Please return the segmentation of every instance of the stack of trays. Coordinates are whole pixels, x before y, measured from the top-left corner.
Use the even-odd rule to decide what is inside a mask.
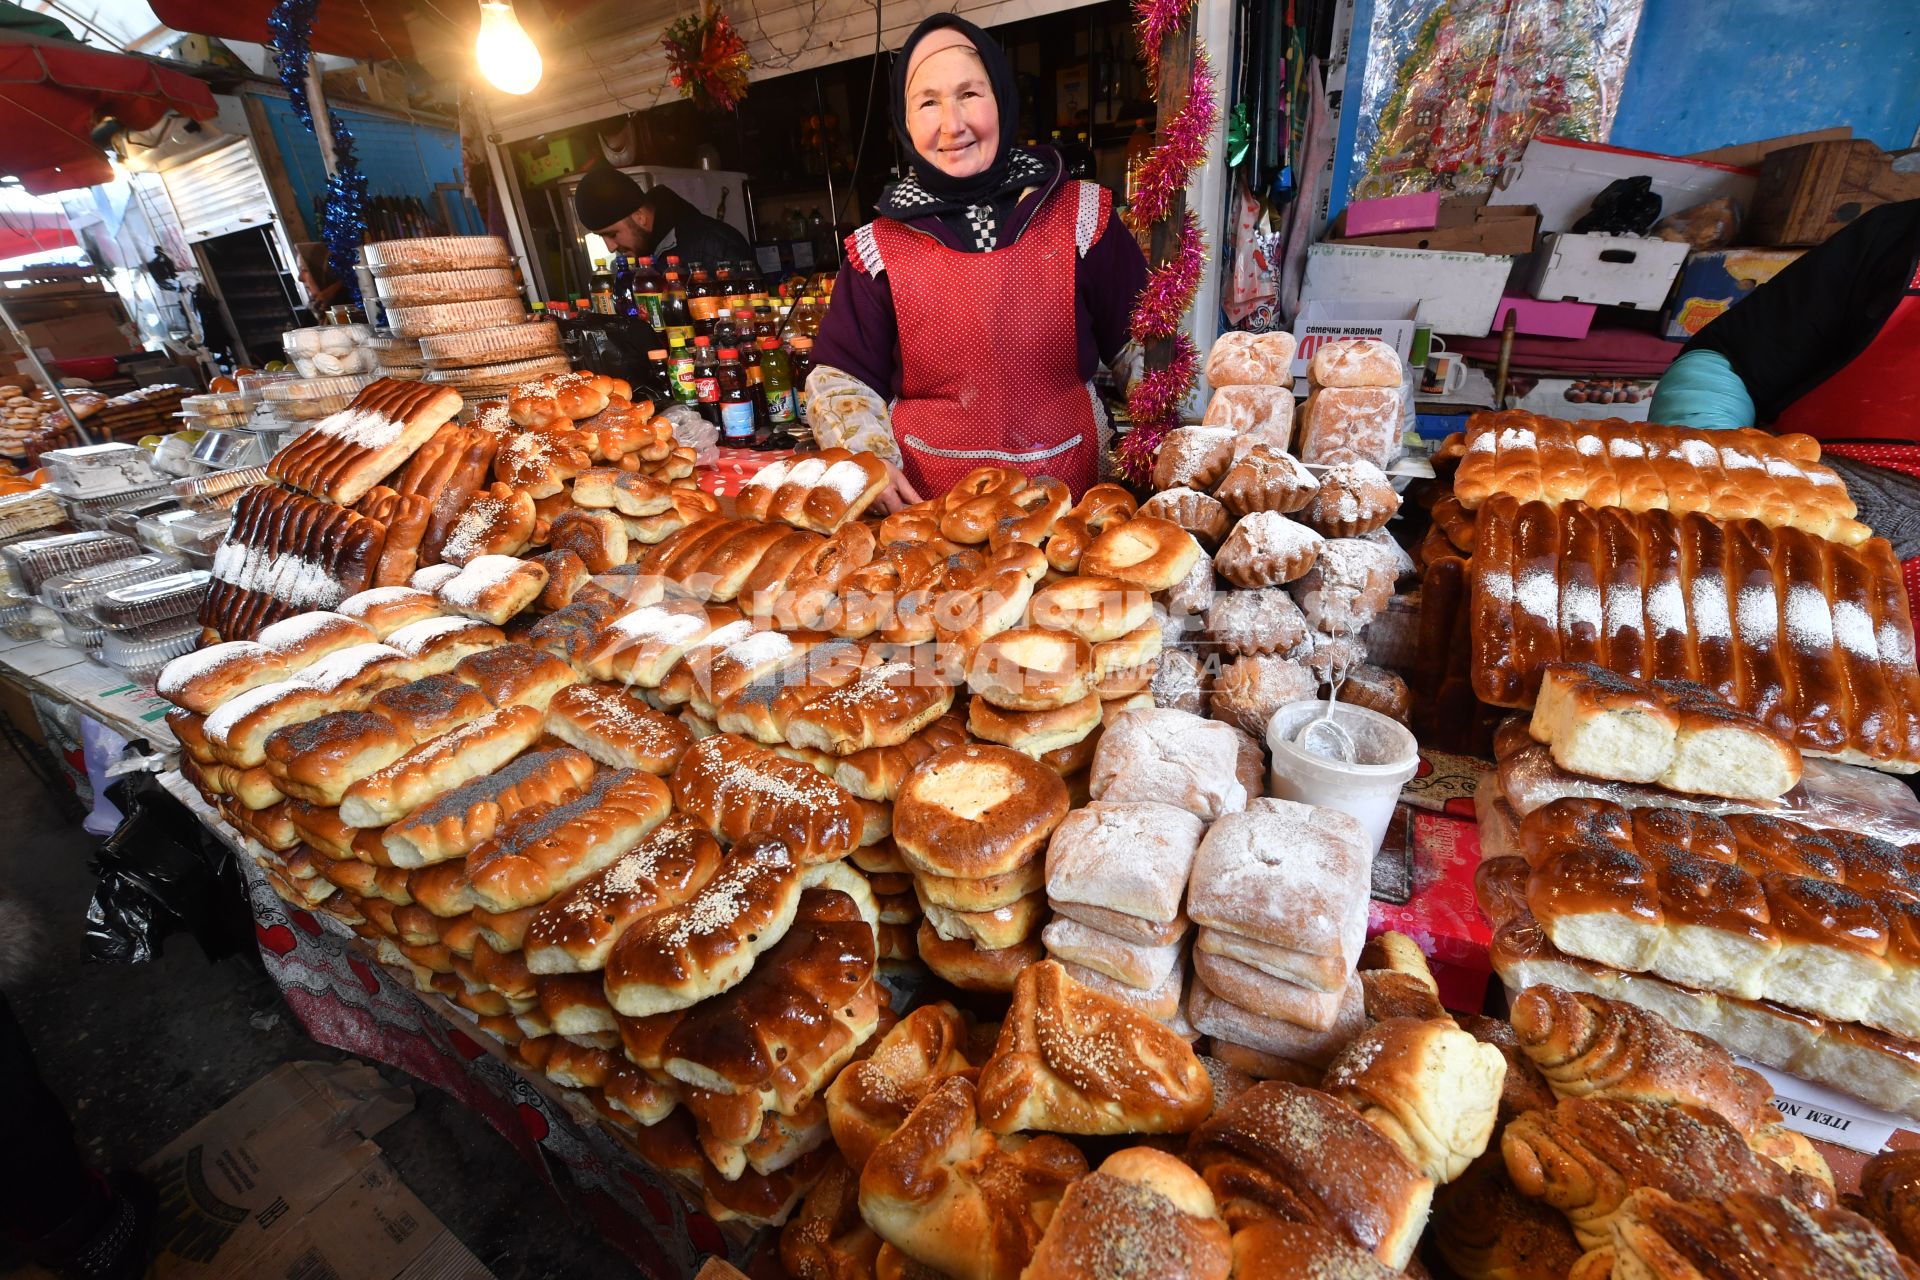
[[[518,383],[569,369],[555,323],[530,320],[511,268],[506,242],[496,237],[436,237],[368,244],[364,252],[395,339],[393,348],[378,353],[385,370],[392,376],[413,377],[451,385],[470,398],[501,394]],[[418,354],[409,359],[406,343],[416,344]]]

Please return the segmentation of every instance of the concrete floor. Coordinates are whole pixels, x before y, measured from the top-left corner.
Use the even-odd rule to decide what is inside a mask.
[[[83,952],[84,914],[95,884],[87,864],[97,844],[62,813],[8,748],[0,744],[0,796],[8,797],[0,846],[0,893],[27,901],[46,927],[47,956],[27,985],[7,994],[38,1055],[43,1076],[66,1101],[88,1157],[101,1169],[135,1166],[275,1066],[291,1060],[337,1060],[344,1056],[307,1038],[265,975],[247,956],[209,962],[189,935],[172,937],[159,960],[137,967],[88,963]],[[416,1108],[375,1139],[408,1185],[501,1280],[541,1277],[621,1277],[638,1274],[565,1206],[491,1127],[436,1089],[384,1068],[387,1078],[411,1085]]]

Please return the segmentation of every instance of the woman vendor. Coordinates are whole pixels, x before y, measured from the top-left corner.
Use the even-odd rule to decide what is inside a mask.
[[[1842,474],[1859,508],[1859,518],[1890,542],[1902,561],[1915,616],[1920,619],[1920,200],[1875,207],[1808,252],[1701,330],[1661,379],[1650,407],[1651,421],[1708,428],[1761,426],[1773,432],[1805,432],[1822,442],[1822,459]]]
[[[1128,316],[1147,273],[1143,255],[1112,209],[1111,194],[1096,184],[1068,179],[1056,151],[1015,147],[1019,101],[1013,70],[996,42],[976,26],[952,14],[938,14],[916,27],[893,66],[891,101],[895,130],[909,146],[909,175],[884,191],[876,219],[848,238],[848,260],[815,343],[808,408],[818,444],[872,451],[886,460],[894,474],[878,505],[888,511],[940,494],[976,466],[996,464],[1065,481],[1076,496],[1097,481],[1108,423],[1090,382],[1101,363],[1118,364],[1129,345]]]

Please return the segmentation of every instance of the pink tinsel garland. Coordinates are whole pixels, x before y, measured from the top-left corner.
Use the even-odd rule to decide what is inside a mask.
[[[1193,210],[1187,210],[1171,257],[1153,268],[1130,316],[1130,334],[1141,342],[1171,340],[1173,350],[1167,365],[1142,375],[1128,396],[1132,428],[1115,451],[1121,474],[1138,485],[1148,484],[1163,437],[1178,423],[1180,407],[1199,374],[1199,355],[1193,342],[1179,327],[1194,300],[1204,267],[1204,238]],[[1207,157],[1210,137],[1217,123],[1213,78],[1205,50],[1196,48],[1186,105],[1159,131],[1159,141],[1135,172],[1128,223],[1140,231],[1167,217],[1173,202]],[[1188,17],[1195,0],[1134,0],[1135,35],[1156,94],[1162,81],[1160,52],[1166,36]]]
[[[1174,197],[1184,189],[1192,173],[1206,162],[1210,139],[1217,122],[1217,107],[1213,97],[1214,83],[1206,53],[1196,52],[1187,103],[1159,132],[1159,142],[1136,169],[1135,192],[1128,214],[1131,225],[1145,227],[1166,217]]]
[[[1139,58],[1147,65],[1151,88],[1157,93],[1159,85],[1159,68],[1160,51],[1166,35],[1174,29],[1193,7],[1195,0],[1134,0],[1135,32]]]
[[[1131,336],[1142,343],[1171,337],[1179,332],[1182,320],[1196,294],[1204,269],[1205,241],[1193,209],[1185,212],[1178,246],[1173,257],[1152,271],[1133,308],[1130,325]]]

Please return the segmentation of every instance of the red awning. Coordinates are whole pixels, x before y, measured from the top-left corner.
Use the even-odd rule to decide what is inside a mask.
[[[315,9],[309,41],[311,51],[363,60],[412,57],[413,49],[405,18],[414,7],[410,0],[322,0]],[[174,30],[269,45],[273,38],[267,20],[274,7],[273,0],[150,0],[151,7],[161,22]]]
[[[0,209],[0,260],[42,253],[77,245],[77,241],[63,214],[19,210]]]
[[[0,173],[15,175],[29,192],[42,194],[111,181],[112,172],[103,148],[91,141],[90,132],[103,116],[115,116],[126,130],[149,129],[172,111],[199,120],[211,119],[217,110],[210,89],[199,80],[146,59],[13,32],[0,32]]]

